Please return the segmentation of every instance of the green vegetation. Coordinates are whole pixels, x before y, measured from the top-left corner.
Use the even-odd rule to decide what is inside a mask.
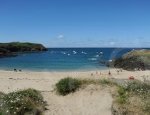
[[[75,92],[76,90],[82,86],[91,85],[89,84],[102,85],[106,85],[111,86],[115,84],[115,83],[107,79],[96,80],[90,79],[77,79],[69,78],[70,77],[62,79],[56,84],[56,89],[59,94],[62,95],[67,95],[67,94]]]
[[[148,50],[134,50],[132,51],[127,53],[123,55],[123,58],[126,58],[134,56],[148,56],[150,59],[150,51]]]
[[[140,81],[136,81],[134,82],[129,84],[127,88],[127,92],[128,90],[132,96],[133,95],[140,99],[142,102],[142,110],[145,111],[145,112],[150,114],[150,84],[144,83],[138,82]]]
[[[116,84],[112,81],[108,79],[101,79],[100,82],[100,84],[105,85],[113,85]]]
[[[91,84],[100,85],[111,86],[115,84],[114,82],[108,79],[101,79],[97,80],[91,79],[77,79],[69,78],[70,77],[62,79],[56,84],[56,89],[59,94],[62,95],[67,95],[67,94],[75,92],[76,90],[82,86],[90,85]]]
[[[122,59],[124,58],[120,58],[114,61],[114,67],[126,69],[124,70],[133,70],[137,68],[138,69],[140,69],[145,70],[145,66],[141,59],[139,57],[135,56],[131,57]]]
[[[130,52],[129,52],[125,54],[120,58],[114,60],[110,63],[107,65],[112,66],[113,66],[117,68],[122,68],[126,70],[136,70],[134,69],[141,70],[150,69],[150,50],[135,50]]]
[[[142,94],[142,95],[146,94],[146,95],[150,93],[150,85],[146,83],[143,83],[139,81],[134,81],[129,83],[128,84],[128,85],[126,89],[128,90],[126,91],[134,92],[136,94]]]
[[[56,84],[57,92],[62,95],[66,95],[72,92],[74,92],[79,88],[81,84],[79,80],[71,78],[67,77],[69,78],[66,78],[62,79]]]
[[[0,57],[11,56],[16,55],[14,53],[22,52],[20,53],[25,52],[30,52],[33,51],[31,52],[36,51],[46,51],[47,49],[41,44],[30,43],[26,42],[27,43],[14,42],[10,42],[12,43],[0,43]]]
[[[119,87],[117,86],[118,87],[117,94],[115,97],[115,100],[113,105],[113,109],[115,109],[115,114],[113,115],[117,115],[116,112],[116,111],[120,114],[131,115],[129,114],[145,115],[149,115],[150,113],[150,86],[149,84],[138,81],[134,81],[132,82],[128,82],[126,85],[126,87],[120,86]]]
[[[118,103],[122,104],[126,103],[128,98],[128,94],[125,88],[121,86],[119,86],[118,89],[118,95],[119,93],[118,100],[117,98]]]
[[[79,79],[79,80],[81,84],[82,85],[86,85],[95,84],[99,84],[99,80],[87,79]]]
[[[42,115],[42,113],[45,109],[46,104],[43,100],[43,98],[40,92],[36,90],[32,89],[25,89],[27,90],[23,90],[19,91],[6,94],[4,95],[3,93],[0,97],[0,113],[3,115],[28,115],[26,114],[31,115]]]
[[[56,89],[59,94],[64,96],[70,93],[74,92],[82,86],[91,85],[89,84],[101,85],[105,87],[108,85],[114,99],[112,107],[112,114],[115,115],[135,115],[133,114],[140,115],[149,115],[150,113],[150,84],[143,82],[135,80],[131,81],[127,81],[115,79],[87,79],[79,79],[69,78],[70,77],[62,79],[56,84]],[[32,89],[26,89],[28,90],[23,90],[6,94],[4,94],[0,92],[0,115],[42,115],[42,113],[45,109],[46,104],[43,100],[43,98],[40,92],[36,90]]]
[[[134,114],[141,115],[149,115],[150,113],[150,84],[136,80],[130,81],[131,80],[127,81],[114,79],[101,79],[97,80],[89,79],[79,79],[80,83],[85,86],[88,85],[92,84],[106,86],[104,87],[109,86],[112,91],[110,92],[114,91],[113,97],[114,99],[113,103],[112,110],[113,115],[130,115]]]
[[[83,85],[95,84],[96,86],[96,84],[99,85],[113,85],[115,83],[113,82],[108,79],[100,79],[96,80],[92,79],[80,79],[80,83]]]

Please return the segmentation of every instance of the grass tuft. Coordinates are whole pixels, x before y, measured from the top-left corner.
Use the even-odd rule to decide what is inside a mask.
[[[139,114],[145,115],[149,115],[150,113],[150,85],[146,83],[140,81],[134,80],[136,81],[127,81],[129,82],[125,85],[127,85],[126,87],[122,86],[116,86],[118,87],[117,94],[115,97],[116,99],[114,100],[116,100],[114,104],[117,104],[118,105],[118,109],[117,111],[122,113],[125,112],[129,114],[136,114],[141,115]]]
[[[2,115],[22,115],[26,114],[35,115],[41,115],[45,108],[46,104],[43,100],[43,98],[40,92],[36,90],[32,89],[25,89],[27,90],[22,90],[15,92],[9,93],[3,96],[0,100],[1,101],[0,106],[0,110]]]
[[[81,83],[79,80],[71,78],[68,77],[68,78],[61,79],[56,85],[57,92],[61,95],[66,95],[70,93],[74,92],[80,87]]]
[[[125,88],[120,86],[118,89],[118,95],[119,95],[117,100],[119,104],[125,104],[126,103],[128,98],[128,94]]]

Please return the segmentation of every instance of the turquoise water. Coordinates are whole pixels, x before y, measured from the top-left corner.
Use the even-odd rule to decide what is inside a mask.
[[[18,54],[20,55],[16,57],[2,58],[0,60],[0,69],[7,70],[13,70],[14,68],[19,69],[25,70],[40,71],[64,71],[69,70],[67,71],[74,70],[87,70],[106,69],[107,67],[99,62],[102,60],[110,60],[113,58],[119,57],[123,55],[125,53],[129,51],[133,50],[133,48],[91,48],[48,48],[50,49],[46,52],[34,53]]]

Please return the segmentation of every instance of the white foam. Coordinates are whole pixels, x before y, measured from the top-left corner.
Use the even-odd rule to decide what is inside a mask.
[[[103,54],[103,52],[100,52],[100,54]]]
[[[88,60],[94,61],[98,59],[96,58],[89,58]]]
[[[100,56],[98,55],[93,56],[98,58]]]
[[[62,52],[64,51],[60,52],[65,55],[66,53],[67,52]]]
[[[112,60],[109,60],[109,62],[112,62]]]
[[[81,53],[83,54],[87,54],[87,53],[82,51]]]

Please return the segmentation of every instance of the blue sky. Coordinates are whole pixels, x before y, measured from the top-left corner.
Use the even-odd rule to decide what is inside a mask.
[[[41,43],[48,47],[150,47],[150,0],[0,0],[0,42],[9,42],[13,41],[30,42],[36,42]]]

